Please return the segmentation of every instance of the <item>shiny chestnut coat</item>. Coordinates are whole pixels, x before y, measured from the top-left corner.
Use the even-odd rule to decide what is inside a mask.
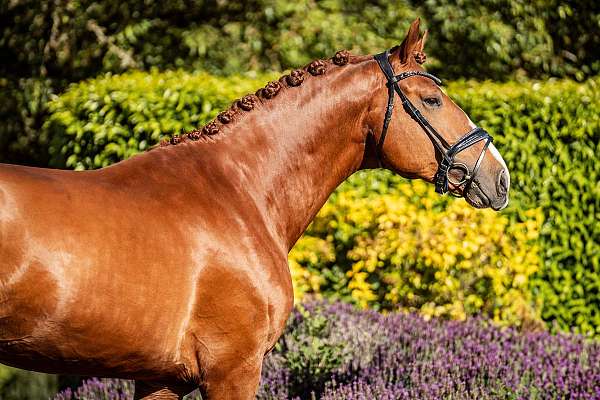
[[[136,379],[136,398],[177,398],[199,386],[205,399],[252,399],[256,393],[263,357],[277,343],[294,301],[286,255],[335,188],[357,169],[376,166],[374,146],[381,128],[387,97],[384,78],[372,57],[352,57],[342,51],[329,61],[319,60],[269,85],[255,95],[245,97],[205,128],[172,141],[176,144],[158,148],[101,170],[79,172],[0,165],[0,363],[46,372]],[[404,175],[432,181],[437,165],[435,149],[417,125],[400,108],[395,114],[383,149],[384,165]],[[448,105],[443,109],[422,112],[451,141],[469,129],[469,118],[427,79],[415,77],[402,88],[416,105],[423,96],[440,96]],[[412,57],[421,52],[424,43],[415,20],[404,43],[391,55],[397,71],[420,68]],[[477,185],[490,197],[502,163],[486,154]],[[475,161],[480,149],[475,147],[463,156]]]

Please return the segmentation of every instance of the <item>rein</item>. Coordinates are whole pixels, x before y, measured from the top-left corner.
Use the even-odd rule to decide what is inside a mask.
[[[442,156],[435,177],[435,189],[437,193],[444,194],[449,191],[449,170],[458,169],[465,173],[459,182],[451,181],[453,188],[464,186],[463,193],[470,187],[481,165],[484,156],[493,139],[491,135],[479,126],[468,132],[452,145],[448,143],[413,104],[400,88],[398,82],[414,76],[422,76],[430,79],[435,82],[438,86],[442,83],[440,79],[428,73],[421,71],[410,71],[395,75],[393,68],[389,61],[389,50],[373,56],[387,79],[388,95],[388,102],[381,135],[376,147],[378,160],[381,166],[383,145],[393,112],[395,93],[399,96],[406,112],[420,125],[431,140],[435,147]],[[483,140],[484,146],[472,170],[471,171],[465,163],[455,162],[454,157],[462,151]]]

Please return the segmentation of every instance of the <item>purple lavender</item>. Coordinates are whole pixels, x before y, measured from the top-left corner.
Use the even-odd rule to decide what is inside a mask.
[[[300,307],[292,314],[285,333],[274,352],[265,359],[262,379],[257,398],[261,400],[314,399],[328,400],[467,399],[600,399],[600,342],[579,335],[551,334],[544,332],[523,332],[510,328],[500,328],[483,319],[472,319],[465,322],[447,321],[435,319],[428,321],[414,314],[395,314],[383,315],[373,311],[360,311],[347,304],[313,302]],[[62,392],[54,400],[81,399],[130,399],[132,391],[128,381],[91,380],[74,394]],[[197,394],[192,398],[201,399]]]
[[[74,392],[69,388],[55,396],[54,400],[109,400],[128,400],[133,398],[134,387],[131,381],[111,379],[101,379],[93,378],[88,380],[87,380]]]

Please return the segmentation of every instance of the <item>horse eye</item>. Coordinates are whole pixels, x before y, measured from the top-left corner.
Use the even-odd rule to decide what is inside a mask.
[[[423,99],[423,101],[427,106],[435,108],[440,107],[442,103],[440,98],[436,97],[427,97]]]

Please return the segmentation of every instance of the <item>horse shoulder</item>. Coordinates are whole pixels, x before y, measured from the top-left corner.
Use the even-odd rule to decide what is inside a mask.
[[[238,365],[241,359],[254,360],[260,358],[271,349],[282,332],[293,303],[291,280],[285,254],[278,256],[247,247],[244,252],[213,252],[206,260],[200,271],[195,274],[195,286],[183,324],[178,351],[178,358],[192,376],[202,376],[204,372]]]

